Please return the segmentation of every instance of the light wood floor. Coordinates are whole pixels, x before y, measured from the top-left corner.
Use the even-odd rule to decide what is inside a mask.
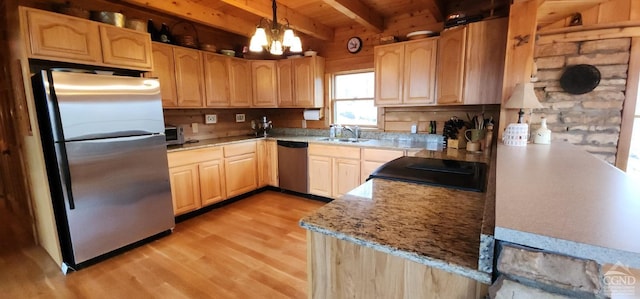
[[[298,220],[324,204],[319,202],[271,191],[266,191],[177,224],[173,234],[76,272],[64,276],[56,265],[41,248],[28,245],[19,229],[0,228],[0,297],[7,298],[221,298],[306,298],[307,291],[306,272],[306,248],[305,231],[298,226]],[[0,213],[1,218],[8,216]]]

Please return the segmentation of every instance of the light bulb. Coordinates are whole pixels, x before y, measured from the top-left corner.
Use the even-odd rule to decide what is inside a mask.
[[[302,48],[301,41],[299,37],[295,36],[294,39],[293,45],[291,46],[290,51],[295,53],[299,53],[303,51]]]
[[[265,46],[269,45],[268,42],[266,32],[264,28],[260,27],[258,27],[252,39],[254,38],[256,39],[256,43],[261,46]]]
[[[250,43],[249,50],[252,52],[262,52],[263,50],[263,46],[257,41],[258,39],[256,35],[255,35],[251,38]]]
[[[272,41],[272,43],[270,49],[270,53],[274,55],[281,55],[283,54],[282,43],[279,41]]]
[[[295,41],[294,40],[295,38],[293,30],[289,28],[287,28],[284,32],[284,34],[282,44],[285,47],[291,47],[293,46]]]

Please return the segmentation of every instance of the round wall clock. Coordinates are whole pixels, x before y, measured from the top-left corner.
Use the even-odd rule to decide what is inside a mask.
[[[347,47],[348,51],[352,54],[358,53],[362,48],[362,40],[358,37],[352,37],[348,40],[347,45]]]

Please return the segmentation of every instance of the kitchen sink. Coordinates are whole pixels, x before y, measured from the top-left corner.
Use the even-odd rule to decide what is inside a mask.
[[[365,139],[359,138],[358,139],[352,138],[333,138],[328,137],[324,138],[321,138],[317,140],[322,141],[336,142],[353,143],[357,143],[369,141],[369,139]]]

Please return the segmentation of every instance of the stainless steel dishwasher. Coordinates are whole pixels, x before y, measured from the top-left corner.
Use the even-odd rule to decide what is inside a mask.
[[[309,193],[307,156],[308,146],[308,142],[302,142],[284,141],[278,140],[278,165],[279,187],[286,190],[293,191],[306,194]]]

